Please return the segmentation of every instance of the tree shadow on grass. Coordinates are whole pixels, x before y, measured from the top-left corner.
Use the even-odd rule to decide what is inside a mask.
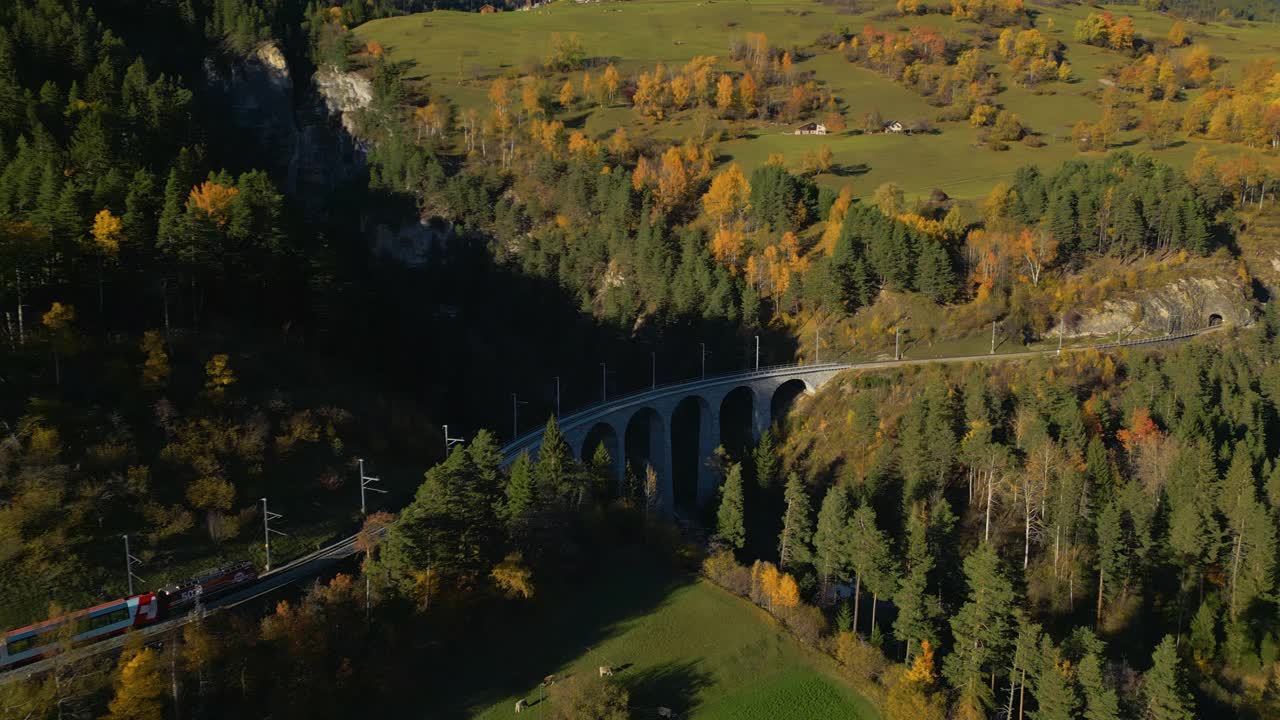
[[[711,674],[700,668],[701,660],[670,662],[633,673],[620,675],[630,694],[629,704],[635,716],[640,717],[656,716],[658,706],[672,709],[676,717],[685,717],[696,707],[698,694],[713,683]]]
[[[571,113],[564,116],[562,120],[566,129],[580,129],[584,128],[588,119],[592,112],[588,111]]]
[[[847,177],[863,175],[870,171],[870,166],[864,163],[857,163],[855,164],[847,164],[835,165],[830,169],[830,173],[839,177]]]
[[[591,659],[592,671],[599,665],[630,662],[628,658],[597,658],[592,649],[625,630],[628,622],[658,610],[675,590],[693,581],[691,577],[671,576],[655,560],[626,551],[613,559],[612,565],[591,581],[548,589],[536,608],[491,618],[467,640],[467,645],[449,654],[448,663],[432,672],[435,687],[429,690],[433,718],[468,718],[513,695],[524,695],[531,704],[548,694],[541,681],[583,656]],[[695,673],[692,667],[662,667],[640,673],[620,672],[618,678],[644,696],[682,698],[706,685],[707,675]]]

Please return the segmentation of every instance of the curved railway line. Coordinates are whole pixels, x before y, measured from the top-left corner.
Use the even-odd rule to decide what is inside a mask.
[[[214,613],[233,608],[260,598],[303,579],[314,577],[358,552],[356,546],[358,535],[350,535],[263,574],[250,586],[215,599],[187,614],[150,625],[1,673],[0,684],[6,684],[39,675],[59,664],[119,649],[130,636],[140,635],[144,638],[159,636]],[[916,365],[1029,359],[1062,353],[1150,346],[1183,341],[1223,328],[1219,325],[1187,332],[1139,339],[1071,347],[989,354],[828,364],[839,370],[865,369],[872,370]],[[662,385],[588,406],[561,419],[561,424],[574,422],[621,404],[641,403],[648,395],[661,396],[676,392],[693,391],[708,383],[722,383],[735,377],[748,378],[799,366],[787,365],[750,371],[724,374]],[[517,438],[502,448],[504,456],[510,457],[540,440],[542,430],[536,430]]]

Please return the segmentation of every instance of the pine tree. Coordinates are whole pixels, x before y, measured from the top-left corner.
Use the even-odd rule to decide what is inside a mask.
[[[946,303],[954,298],[956,290],[955,277],[950,258],[942,244],[932,240],[926,240],[922,245],[916,268],[915,288],[936,303]]]
[[[836,483],[829,488],[820,507],[813,543],[815,550],[815,563],[822,586],[823,599],[827,597],[832,582],[842,580],[849,562],[847,527],[850,519],[850,507],[847,488],[841,483]]]
[[[1082,657],[1077,668],[1077,674],[1084,696],[1085,703],[1084,716],[1088,720],[1120,720],[1118,697],[1115,690],[1105,686],[1099,653],[1090,649]]]
[[[854,625],[858,626],[860,597],[865,585],[873,594],[889,594],[893,591],[889,565],[890,561],[888,540],[878,528],[875,510],[865,503],[852,512],[848,525],[848,561],[855,578],[854,595]],[[873,602],[872,630],[875,630]]]
[[[1119,588],[1123,585],[1128,562],[1120,508],[1117,502],[1113,501],[1103,507],[1096,520],[1098,587],[1098,592],[1096,612],[1096,622],[1100,625],[1104,606],[1104,599],[1117,597]]]
[[[1092,489],[1091,495],[1101,503],[1105,503],[1114,497],[1114,480],[1111,463],[1105,446],[1100,437],[1096,436],[1089,438],[1085,453],[1085,471]]]
[[[536,501],[536,485],[533,474],[533,464],[527,452],[522,452],[514,461],[506,484],[502,515],[510,527],[523,522],[532,510]]]
[[[927,436],[928,408],[927,401],[921,397],[915,397],[907,408],[899,426],[898,463],[903,482],[902,497],[904,509],[928,494],[926,463],[921,461],[930,453],[928,446],[931,439]]]
[[[138,254],[149,250],[156,233],[155,181],[151,173],[144,169],[139,169],[130,181],[125,203],[126,210],[122,218],[124,228],[123,233],[124,246],[129,253]]]
[[[783,527],[779,537],[779,565],[782,569],[791,570],[797,565],[810,563],[813,558],[809,543],[813,535],[809,497],[797,473],[790,473],[788,478],[784,494],[785,509],[783,516]]]
[[[594,491],[600,498],[608,498],[615,490],[617,481],[613,476],[613,459],[604,442],[600,442],[594,451],[590,461],[590,474],[594,487]]]
[[[189,253],[185,251],[185,192],[183,181],[176,168],[170,171],[163,193],[164,200],[158,221],[155,244],[157,249],[184,262],[190,262]]]
[[[1211,661],[1215,658],[1217,651],[1217,631],[1218,615],[1221,609],[1214,596],[1209,596],[1199,607],[1192,620],[1190,627],[1190,642],[1196,661],[1207,662]]]
[[[1040,642],[1038,662],[1035,666],[1035,693],[1038,709],[1030,715],[1035,720],[1072,720],[1077,717],[1079,701],[1074,685],[1070,677],[1069,663],[1064,661],[1059,650],[1047,635],[1043,635]]]
[[[549,504],[565,497],[573,483],[572,475],[575,469],[571,452],[558,426],[556,418],[552,415],[546,423],[534,473],[536,479],[538,492],[541,500]]]
[[[851,609],[847,601],[840,604],[835,616],[835,621],[838,632],[843,633],[851,632],[853,627],[853,618]]]
[[[953,652],[944,660],[944,673],[954,688],[959,691],[964,702],[971,706],[989,704],[991,697],[985,678],[988,672],[993,672],[1000,661],[1001,654],[1009,645],[1012,639],[1013,617],[1016,595],[1012,585],[1001,568],[1001,560],[990,543],[983,543],[966,557],[963,564],[968,590],[968,600],[950,621],[955,644]]]
[[[753,453],[753,461],[757,485],[764,490],[771,487],[777,476],[779,463],[771,426],[763,432]]]
[[[741,464],[735,463],[730,466],[722,487],[722,496],[717,512],[717,532],[721,539],[737,550],[741,550],[745,543],[744,504]]]
[[[424,481],[396,524],[389,528],[380,558],[394,581],[407,591],[413,591],[421,574],[427,572],[442,578],[474,577],[487,571],[492,565],[500,548],[496,509],[493,505],[493,495],[482,491],[480,472],[465,448],[457,448],[446,459],[426,472]],[[487,457],[488,451],[482,447],[476,454]]]
[[[481,429],[467,446],[466,451],[479,481],[473,490],[488,498],[496,497],[501,487],[501,466],[503,458],[500,446],[492,432],[486,429]]]
[[[1258,496],[1257,484],[1247,446],[1241,441],[1237,446],[1219,498],[1219,506],[1228,524],[1228,544],[1223,562],[1228,580],[1228,604],[1229,616],[1233,621],[1249,610],[1255,599],[1265,596],[1272,590],[1276,551],[1276,525]]]
[[[937,619],[939,612],[937,599],[928,595],[929,575],[934,566],[933,555],[929,546],[927,512],[923,504],[917,503],[911,507],[908,513],[906,531],[906,567],[902,582],[893,600],[898,612],[893,625],[893,631],[896,638],[906,646],[904,662],[910,659],[913,646],[923,641],[937,642]]]
[[[1195,717],[1191,699],[1185,688],[1174,636],[1166,635],[1152,655],[1153,666],[1144,676],[1145,717],[1150,720],[1190,720]]]

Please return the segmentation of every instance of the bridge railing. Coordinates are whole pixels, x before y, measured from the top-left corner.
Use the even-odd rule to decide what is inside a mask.
[[[826,368],[850,369],[860,367],[872,367],[896,364],[899,360],[869,360],[860,362],[804,363],[779,364],[746,371],[729,371],[706,376],[660,384],[592,403],[558,419],[561,425],[578,422],[603,409],[647,396],[660,396],[674,391],[693,389],[729,379],[744,380],[775,375],[779,373],[800,369],[820,370]],[[1155,344],[1183,340],[1220,328],[1224,325],[1214,325],[1188,331],[1152,337],[1062,348],[1070,353],[1091,349],[1099,350]],[[517,437],[502,448],[503,455],[510,458],[538,440],[544,428],[540,426]],[[958,357],[922,359],[918,361],[953,360],[959,361],[998,358],[1001,354],[979,354]],[[1054,353],[1054,348],[1029,352]]]
[[[768,377],[780,373],[798,369],[820,370],[826,368],[844,368],[850,365],[846,363],[788,363],[768,366],[746,371],[730,371],[712,374],[706,376],[658,384],[591,403],[571,413],[556,419],[562,425],[579,421],[582,417],[611,406],[632,401],[645,396],[656,396],[684,389],[693,389],[729,379],[737,379],[748,380],[753,378]],[[540,436],[543,431],[542,425],[521,435],[502,448],[503,455],[509,455],[522,449]]]

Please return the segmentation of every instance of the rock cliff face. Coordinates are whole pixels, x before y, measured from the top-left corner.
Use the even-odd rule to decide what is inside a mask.
[[[360,137],[359,114],[373,101],[373,86],[363,75],[326,66],[318,69],[308,82],[296,84],[285,55],[274,43],[263,43],[226,69],[210,63],[205,67],[210,83],[226,95],[236,124],[258,143],[260,164],[269,168],[285,190],[313,216],[323,215],[330,192],[355,177],[362,169],[371,145]],[[363,216],[361,226],[373,255],[412,266],[425,263],[434,249],[442,248],[454,234],[449,223],[370,208]]]
[[[419,266],[428,262],[433,252],[444,249],[453,236],[453,229],[450,224],[438,218],[430,219],[406,219],[403,223],[392,220],[378,221],[366,215],[363,229],[369,240],[370,250],[375,256],[411,267]]]
[[[285,56],[274,43],[263,43],[251,50],[247,56],[226,67],[219,66],[206,59],[205,70],[209,84],[226,95],[235,125],[257,140],[260,156],[268,161],[269,169],[278,177],[287,179],[287,188],[293,191],[294,179],[289,173],[290,162],[297,152],[298,134],[294,114],[294,85]]]
[[[366,149],[354,136],[353,114],[370,101],[372,91],[368,81],[355,74],[323,68],[299,91],[285,56],[275,43],[263,43],[225,69],[208,62],[205,70],[210,84],[225,93],[236,124],[256,140],[263,162],[279,180],[286,191],[300,198],[308,209],[317,211],[325,192],[347,181],[362,168]]]
[[[373,96],[372,85],[369,80],[355,73],[342,72],[331,66],[325,66],[317,70],[312,80],[319,101],[330,116],[338,119],[344,130],[353,137],[358,136],[358,128],[355,122],[355,113],[368,106]]]
[[[1144,334],[1164,334],[1196,329],[1218,323],[1246,325],[1252,322],[1254,307],[1250,287],[1237,277],[1223,275],[1183,278],[1154,289],[1136,291],[1127,297],[1105,301],[1101,309],[1084,312],[1073,321],[1068,319],[1066,337]],[[1057,336],[1057,327],[1048,332],[1048,337]]]

